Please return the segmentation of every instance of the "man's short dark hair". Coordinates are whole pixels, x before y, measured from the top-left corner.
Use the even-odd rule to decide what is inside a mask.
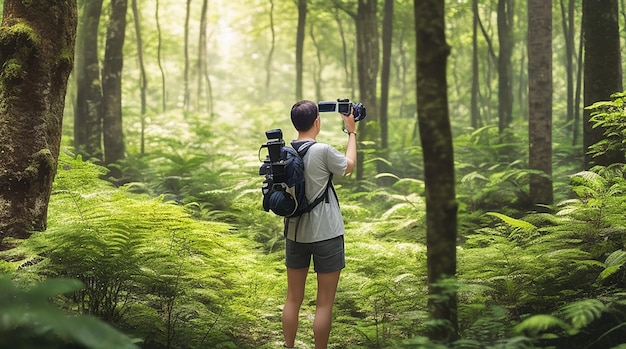
[[[291,119],[293,124],[297,131],[308,131],[313,125],[319,114],[318,108],[317,104],[309,100],[303,100],[294,104],[291,110]]]

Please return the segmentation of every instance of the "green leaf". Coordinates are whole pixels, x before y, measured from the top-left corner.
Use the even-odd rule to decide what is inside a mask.
[[[505,223],[511,227],[520,229],[524,231],[532,231],[538,228],[532,224],[528,222],[510,217],[506,215],[494,212],[488,212],[485,214],[501,219]]]

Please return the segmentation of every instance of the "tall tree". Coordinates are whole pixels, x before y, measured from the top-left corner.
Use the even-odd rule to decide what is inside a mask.
[[[141,122],[140,139],[140,154],[145,155],[145,139],[146,117],[147,103],[146,99],[147,91],[147,76],[143,56],[143,42],[141,34],[141,26],[137,4],[137,0],[132,0],[131,4],[133,15],[135,28],[137,49],[137,56],[140,73],[140,95],[141,103],[140,118]]]
[[[98,44],[98,32],[102,6],[102,0],[82,0],[82,11],[78,25],[76,41],[76,49],[74,74],[76,79],[76,100],[74,114],[74,147],[76,152],[85,156],[102,159],[102,87],[101,83]]]
[[[385,0],[384,7],[384,12],[382,36],[382,55],[381,88],[380,124],[381,132],[381,149],[388,149],[388,110],[390,83],[391,55],[393,31],[394,0]]]
[[[622,91],[622,75],[618,11],[618,0],[583,0],[584,59],[584,105],[589,106],[596,102],[609,99],[611,94]],[[585,159],[584,164],[587,169],[595,164],[606,165],[624,162],[624,153],[617,151],[609,151],[600,156],[592,158],[587,152],[588,147],[603,139],[603,127],[593,128],[589,122],[590,112],[585,110],[583,120],[583,141],[585,153]]]
[[[127,0],[111,0],[111,11],[110,20],[107,32],[105,54],[103,69],[103,103],[104,108],[103,119],[104,161],[106,165],[114,164],[125,157],[125,147],[122,123],[122,102],[121,93],[123,62],[123,49],[125,37],[127,5]],[[112,168],[112,175],[117,179],[121,174]]]
[[[197,66],[198,70],[198,90],[197,94],[198,104],[198,110],[200,110],[200,105],[201,101],[206,100],[209,115],[213,116],[213,97],[211,81],[208,70],[207,61],[208,63],[207,46],[208,45],[207,38],[207,24],[208,0],[203,0],[202,5],[200,22],[199,43],[199,49]],[[204,94],[204,87],[206,83],[206,94]]]
[[[56,172],[60,146],[63,115],[68,78],[73,67],[77,16],[77,1],[57,0],[37,0],[26,2],[19,0],[5,0],[0,28],[0,203],[0,250],[5,249],[5,238],[28,238],[33,231],[44,231],[47,225],[47,211],[52,185]]]
[[[574,20],[575,0],[569,0],[567,6],[565,5],[564,0],[560,0],[559,4],[561,12],[561,20],[564,37],[565,47],[565,56],[567,87],[567,111],[566,120],[572,122],[574,117],[574,79],[575,75],[574,64],[575,49],[574,45],[575,33]]]
[[[497,19],[499,45],[498,66],[498,100],[499,122],[499,129],[501,133],[512,124],[513,95],[512,84],[513,77],[511,60],[514,44],[513,32],[514,10],[514,0],[498,0]]]
[[[357,45],[357,71],[360,100],[367,108],[368,114],[367,119],[361,120],[359,128],[364,135],[363,139],[370,140],[378,138],[376,134],[371,134],[367,127],[367,123],[371,121],[375,122],[379,121],[378,117],[377,102],[377,84],[379,68],[380,55],[377,11],[378,9],[378,1],[372,0],[359,0],[357,14],[352,16],[356,25]],[[358,161],[360,165],[364,161]]]
[[[452,340],[458,337],[457,306],[456,292],[445,286],[444,280],[456,277],[457,205],[455,191],[454,161],[451,128],[448,107],[446,71],[446,63],[450,50],[446,42],[445,29],[445,0],[414,0],[416,35],[417,100],[419,125],[423,154],[426,200],[427,245],[428,286],[429,294],[429,311],[434,319],[446,321],[450,324],[448,331],[441,331],[433,335],[438,340]]]
[[[270,86],[271,84],[272,66],[273,55],[275,50],[276,37],[276,33],[274,21],[274,0],[269,0],[270,6],[269,15],[270,43],[270,47],[266,61],[265,68],[266,72],[265,89],[265,98],[267,98],[271,95]]]
[[[189,26],[191,14],[191,0],[186,0],[186,8],[184,26],[184,42],[183,47],[184,57],[184,67],[183,86],[184,84],[183,93],[183,107],[184,111],[189,111],[190,107],[190,69],[189,46],[189,38],[190,30]]]
[[[160,21],[159,8],[160,0],[156,0],[155,5],[155,18],[157,34],[157,59],[160,72],[161,80],[161,91],[162,111],[164,114],[167,109],[167,99],[165,79],[165,73],[163,65],[162,52],[162,34],[161,30]]]
[[[476,129],[481,126],[480,113],[478,105],[479,87],[480,89],[479,80],[479,63],[478,40],[478,27],[479,23],[478,0],[472,0],[473,25],[472,36],[472,77],[471,100],[471,126]]]
[[[307,0],[298,0],[298,20],[296,38],[296,100],[303,100],[303,61],[304,43],[306,26],[307,8]]]
[[[531,175],[530,180],[530,198],[534,204],[553,204],[553,189],[551,177],[552,173],[552,95],[553,91],[552,74],[552,5],[550,1],[540,0],[528,0],[528,70],[529,82],[528,93],[529,115],[529,168],[544,172],[545,176]]]

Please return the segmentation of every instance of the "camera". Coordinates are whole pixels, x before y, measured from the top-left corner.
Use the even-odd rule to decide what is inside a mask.
[[[360,103],[352,103],[347,99],[337,99],[337,101],[319,101],[318,106],[319,112],[331,112],[336,111],[342,114],[346,115],[350,115],[350,108],[353,107],[353,113],[355,121],[360,121],[366,117],[366,109],[364,105]]]
[[[268,153],[259,170],[259,175],[265,175],[266,179],[264,183],[263,190],[270,188],[273,182],[279,182],[286,181],[287,177],[284,161],[281,160],[281,151],[285,143],[283,139],[283,134],[281,129],[273,129],[265,132],[268,141],[259,148],[259,158],[260,156],[261,149],[266,148],[268,149]]]

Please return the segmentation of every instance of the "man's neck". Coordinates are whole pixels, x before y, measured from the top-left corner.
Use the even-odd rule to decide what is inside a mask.
[[[311,141],[309,140],[315,141],[315,137],[316,135],[312,132],[299,132],[296,140],[299,141]]]

